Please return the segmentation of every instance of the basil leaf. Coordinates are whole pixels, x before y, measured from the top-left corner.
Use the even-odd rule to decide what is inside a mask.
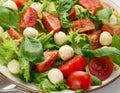
[[[72,22],[70,20],[69,15],[72,9],[74,4],[73,0],[59,0],[57,11],[58,13],[58,17],[59,17],[62,24],[63,29],[64,28],[66,28],[70,27]]]
[[[112,9],[110,8],[104,8],[103,10],[99,10],[96,15],[98,19],[104,22],[107,22],[107,24],[110,20],[110,18],[112,14]]]
[[[0,26],[1,26],[6,30],[10,29],[11,28],[15,28],[15,29],[19,30],[19,17],[17,13],[13,10],[6,7],[4,7],[0,6]]]
[[[43,48],[41,43],[37,40],[31,37],[26,37],[24,41],[22,43],[20,48],[20,52],[22,56],[23,57],[28,61],[35,63],[42,62],[44,57],[43,54]]]

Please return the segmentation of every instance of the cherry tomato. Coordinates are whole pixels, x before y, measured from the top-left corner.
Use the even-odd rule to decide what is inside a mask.
[[[73,20],[74,20],[76,16],[76,12],[75,8],[73,8],[70,14],[70,19]]]
[[[54,32],[58,32],[61,28],[61,24],[59,19],[55,16],[49,13],[45,12],[42,13],[43,17],[43,20],[46,27],[48,31],[50,31],[54,30]]]
[[[91,77],[88,73],[81,71],[76,71],[72,73],[68,76],[67,83],[70,88],[75,90],[78,89],[86,89],[90,87],[92,82],[92,78]]]
[[[69,60],[64,63],[63,65],[59,66],[59,70],[62,72],[65,77],[69,76],[69,74],[75,71],[79,71],[77,70],[83,71],[85,69],[86,63],[83,56],[79,55],[76,56]]]
[[[96,0],[79,0],[79,4],[85,8],[89,9],[94,15],[96,12],[96,5],[97,7],[96,3],[97,4]]]
[[[78,19],[80,20],[73,21],[72,26],[71,26],[73,30],[74,31],[78,31],[80,33],[85,32],[90,30],[94,30],[95,28],[95,26],[93,22],[89,20],[83,19]]]
[[[19,8],[20,7],[24,4],[22,3],[24,3],[28,1],[29,0],[13,0]]]
[[[30,27],[34,26],[37,22],[38,15],[36,11],[37,10],[32,9],[34,8],[28,7],[24,13],[20,21],[20,27],[23,28]]]
[[[94,58],[93,58],[88,65],[89,70],[91,74],[95,75],[97,77],[101,80],[103,81],[104,80],[108,78],[111,74],[113,70],[114,65],[113,64],[113,60],[108,57],[104,57],[96,58],[98,57]]]
[[[40,72],[44,72],[48,70],[49,70],[56,60],[58,56],[58,51],[56,50],[52,51],[48,51],[44,52],[44,54],[45,60],[41,63],[39,63],[35,65],[37,70]]]
[[[21,38],[20,34],[14,29],[12,28],[11,27],[9,31],[8,29],[8,34],[14,39],[20,39]]]

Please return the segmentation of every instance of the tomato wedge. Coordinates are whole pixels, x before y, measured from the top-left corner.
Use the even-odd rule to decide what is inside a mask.
[[[13,0],[19,8],[20,7],[24,4],[22,3],[24,3],[28,1],[29,0]]]
[[[85,8],[89,9],[94,15],[96,12],[96,8],[97,4],[98,4],[96,0],[79,0],[79,4]]]
[[[86,63],[84,57],[80,55],[78,55],[76,56],[71,59],[67,61],[62,65],[58,67],[61,72],[62,72],[65,77],[68,77],[72,72],[77,71],[81,71],[85,70]]]
[[[44,72],[48,70],[49,70],[56,60],[58,56],[58,51],[57,50],[51,51],[53,50],[44,52],[44,54],[45,60],[41,63],[35,64],[36,68],[38,71],[39,72]]]
[[[68,76],[67,83],[70,88],[75,90],[78,89],[86,89],[90,87],[92,82],[92,78],[91,77],[88,73],[81,71],[76,71],[72,73]]]
[[[11,27],[9,31],[8,29],[8,33],[13,39],[17,39],[17,40],[21,38],[20,34],[14,29],[12,28]]]
[[[73,20],[74,20],[76,16],[76,12],[75,8],[73,8],[70,14],[70,19]]]
[[[20,27],[22,28],[31,27],[35,25],[37,23],[38,15],[35,9],[34,9],[30,7],[28,7],[24,13],[20,21]]]
[[[102,80],[102,81],[107,79],[111,74],[113,70],[114,65],[113,64],[113,60],[110,58],[105,56],[103,57],[97,58],[97,57],[92,59],[88,65],[89,70],[91,74],[95,75],[97,77],[101,80]]]
[[[55,16],[49,13],[45,12],[42,13],[43,17],[43,20],[46,27],[48,31],[50,31],[54,30],[54,32],[58,32],[61,28],[61,24],[59,19]]]
[[[78,19],[80,20],[73,21],[71,28],[74,30],[72,31],[78,31],[80,33],[85,32],[90,30],[94,30],[95,28],[95,26],[93,22],[89,20],[83,19]]]

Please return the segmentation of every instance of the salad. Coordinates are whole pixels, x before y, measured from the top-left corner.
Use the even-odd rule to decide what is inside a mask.
[[[104,3],[99,0],[0,0],[0,64],[7,67],[10,73],[14,75],[22,80],[27,83],[34,82],[39,90],[48,93],[55,91],[69,90],[73,90],[77,93],[81,93],[85,90],[90,88],[90,86],[95,86],[102,85],[102,81],[108,79],[112,73],[120,67],[120,15],[115,10],[105,3]]]

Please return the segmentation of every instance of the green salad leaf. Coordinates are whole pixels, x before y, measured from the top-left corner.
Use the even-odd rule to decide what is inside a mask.
[[[9,0],[0,0],[0,6],[4,5],[2,4],[4,3]]]
[[[0,26],[1,26],[6,30],[11,29],[9,28],[14,28],[18,30],[19,30],[19,17],[17,13],[13,10],[9,8],[0,6]]]
[[[22,43],[20,49],[20,53],[22,57],[26,59],[26,60],[31,62],[36,63],[42,62],[44,58],[43,53],[43,47],[41,43],[37,40],[31,37],[26,37],[24,41]]]

